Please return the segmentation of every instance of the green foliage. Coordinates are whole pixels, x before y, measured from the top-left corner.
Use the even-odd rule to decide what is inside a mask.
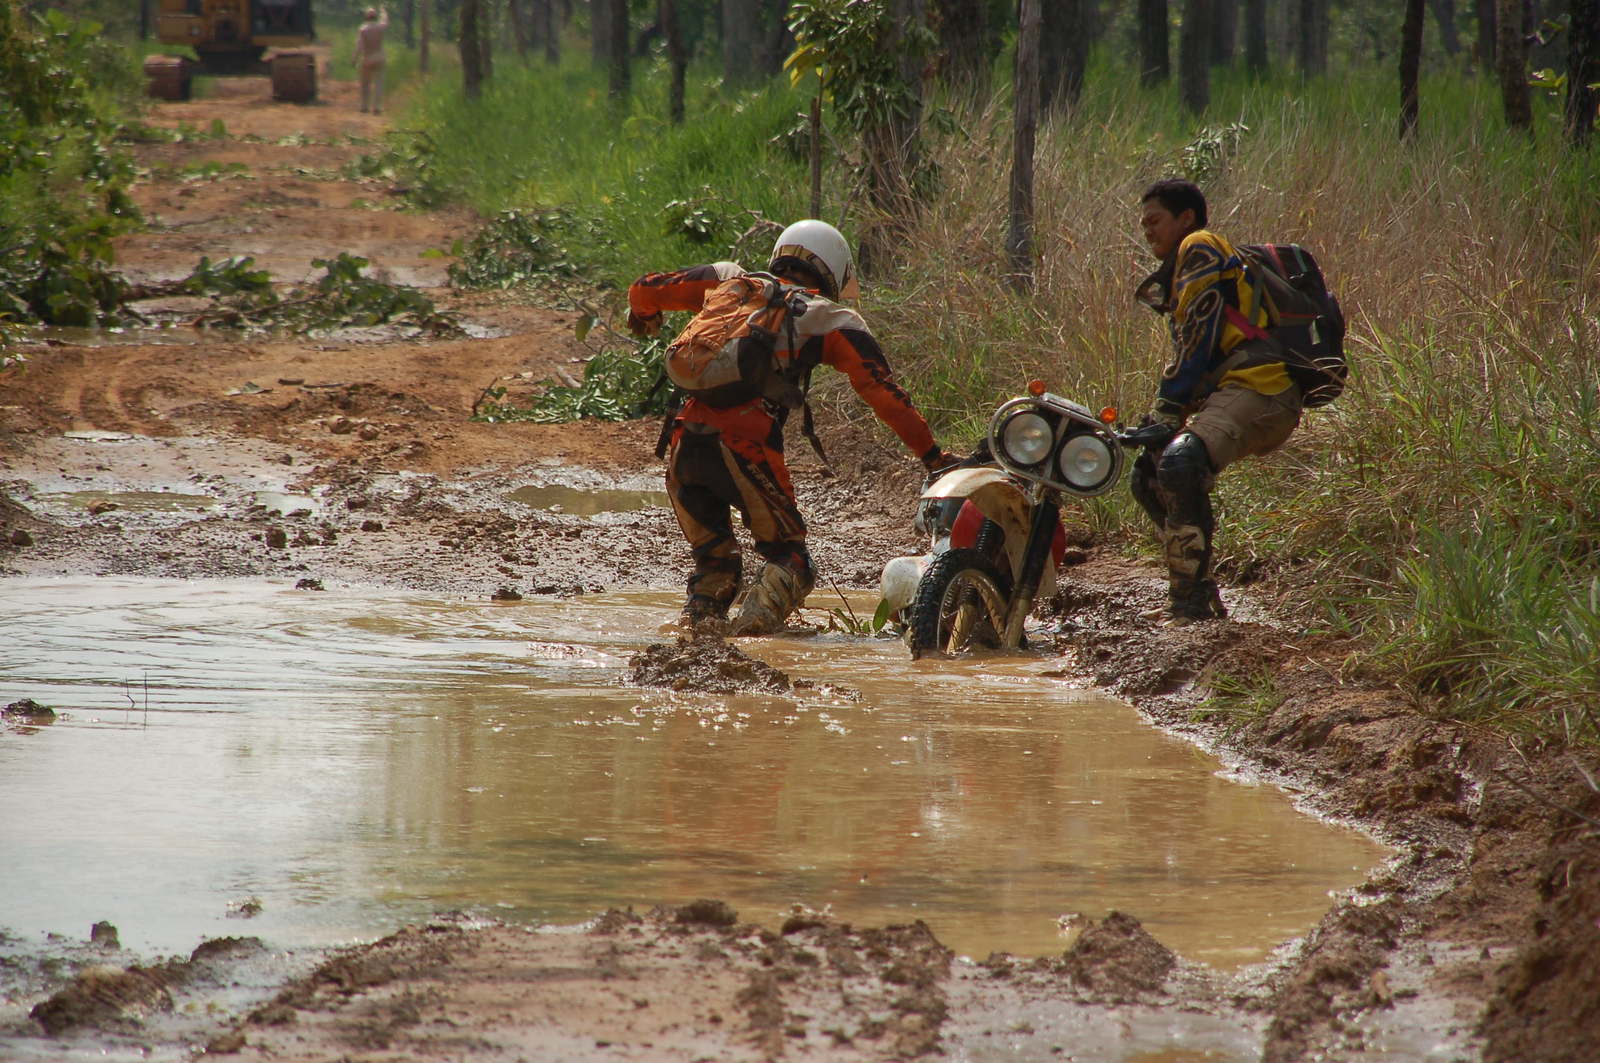
[[[1592,566],[1552,557],[1543,535],[1497,527],[1425,533],[1415,554],[1400,566],[1398,585],[1385,601],[1397,631],[1387,650],[1425,692],[1449,695],[1458,713],[1517,730],[1554,729],[1565,743],[1600,742],[1600,577]]]
[[[1229,160],[1237,151],[1244,134],[1250,131],[1241,121],[1220,127],[1205,127],[1198,131],[1193,140],[1182,149],[1181,155],[1183,176],[1203,187],[1210,186],[1225,175]]]
[[[432,209],[444,204],[453,198],[459,198],[459,184],[452,189],[452,178],[439,172],[440,153],[433,137],[425,130],[406,130],[390,134],[386,145],[380,152],[361,155],[344,167],[341,176],[346,179],[381,178],[397,183],[402,189],[407,203],[418,209]]]
[[[86,325],[116,321],[126,287],[110,269],[112,238],[137,223],[137,213],[127,193],[131,166],[112,150],[118,89],[129,87],[115,76],[123,64],[102,35],[100,25],[76,20],[54,9],[30,15],[12,0],[0,0],[0,320]]]
[[[1270,673],[1262,671],[1254,674],[1243,676],[1225,673],[1212,676],[1209,681],[1210,693],[1191,714],[1196,721],[1219,720],[1226,721],[1229,730],[1235,730],[1266,717],[1284,703],[1286,696]]]
[[[925,27],[907,30],[896,49],[885,48],[884,42],[892,38],[894,12],[884,0],[797,0],[789,7],[789,25],[798,45],[785,64],[795,85],[815,71],[834,110],[853,132],[883,125],[911,113],[917,102],[917,86],[902,76],[901,65],[907,52],[927,56],[937,42]]]
[[[661,363],[665,344],[659,339],[641,345],[608,347],[587,362],[580,386],[552,386],[526,407],[500,402],[506,391],[502,388],[489,389],[491,401],[481,405],[474,419],[491,423],[522,421],[557,423],[589,418],[616,421],[665,414],[672,394]]]
[[[216,308],[199,316],[196,324],[207,327],[277,328],[297,333],[321,332],[339,328],[393,324],[415,328],[431,335],[459,335],[461,330],[454,314],[438,310],[430,298],[416,289],[388,284],[363,275],[368,260],[342,252],[336,259],[312,259],[312,266],[324,268],[324,274],[308,287],[296,288],[281,298],[271,287],[259,284],[259,274],[249,269],[249,259],[231,260],[232,268],[208,271],[205,282],[234,287]]]
[[[592,226],[585,226],[571,210],[555,209],[542,211],[510,209],[501,211],[463,246],[459,241],[450,251],[458,260],[447,269],[452,284],[464,288],[503,288],[581,277],[585,269],[568,246],[577,238],[592,246],[599,237]]]
[[[232,256],[213,264],[207,256],[203,256],[194,271],[178,285],[178,290],[185,294],[207,294],[228,295],[241,294],[268,295],[273,291],[269,271],[254,268],[254,259],[250,256]]]

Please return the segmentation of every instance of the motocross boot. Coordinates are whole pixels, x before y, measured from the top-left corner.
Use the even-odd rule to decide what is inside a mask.
[[[1227,612],[1221,600],[1219,590],[1213,579],[1174,579],[1170,585],[1170,618],[1167,623],[1172,626],[1181,626],[1213,619],[1226,619]]]
[[[728,604],[706,595],[691,593],[685,603],[677,620],[662,627],[663,633],[676,633],[683,636],[695,637],[724,634],[727,627]]]
[[[781,631],[788,616],[801,605],[812,588],[812,582],[785,565],[773,562],[766,562],[745,598],[738,615],[730,625],[729,634],[736,636],[767,635]]]

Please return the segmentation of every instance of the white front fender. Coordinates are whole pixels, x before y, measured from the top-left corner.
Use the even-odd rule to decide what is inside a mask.
[[[985,517],[1000,526],[1004,534],[1004,541],[1013,579],[1020,573],[1023,548],[1026,542],[1031,521],[1031,508],[1024,491],[1011,476],[990,466],[955,470],[942,476],[922,492],[923,499],[965,499],[971,501]],[[1053,558],[1047,558],[1039,589],[1039,595],[1052,594],[1055,588],[1055,567]]]

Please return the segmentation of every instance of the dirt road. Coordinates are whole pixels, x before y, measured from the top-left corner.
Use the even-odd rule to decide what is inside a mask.
[[[956,963],[927,926],[864,930],[802,913],[781,929],[750,926],[720,903],[609,913],[581,932],[542,933],[447,918],[344,953],[237,1010],[217,1003],[261,949],[248,941],[218,943],[192,958],[161,962],[72,945],[51,970],[4,968],[0,1046],[174,1056],[195,1048],[251,1059],[897,1059],[940,1053],[970,1059],[1595,1059],[1600,1047],[1600,845],[1600,800],[1575,759],[1445,723],[1361,671],[1349,645],[1301,636],[1293,618],[1273,615],[1271,586],[1227,591],[1236,619],[1168,632],[1136,619],[1162,592],[1156,572],[1094,545],[1047,612],[1063,670],[1125,696],[1162,724],[1293,788],[1312,809],[1360,823],[1401,853],[1271,965],[1232,978],[1181,963],[1126,916],[1091,926],[1058,960]],[[117,336],[49,336],[29,348],[27,368],[0,375],[0,575],[123,574],[307,579],[457,592],[573,594],[617,585],[677,587],[684,573],[670,517],[651,509],[603,525],[555,512],[512,518],[502,498],[518,485],[658,487],[653,424],[486,425],[469,420],[473,404],[492,383],[523,389],[577,375],[604,336],[574,337],[576,314],[545,299],[451,292],[435,249],[473,231],[468,215],[406,212],[385,180],[341,177],[341,166],[374,147],[386,120],[357,113],[350,84],[329,82],[315,107],[273,105],[257,79],[218,82],[208,99],[155,107],[152,125],[227,133],[139,147],[148,175],[135,192],[150,229],[121,241],[119,266],[136,282],[184,277],[200,258],[248,254],[286,284],[312,276],[311,260],[345,251],[371,259],[373,276],[423,287],[472,326],[473,339],[428,340],[381,331],[286,339],[174,329]],[[827,477],[795,447],[796,482],[816,530],[813,549],[842,586],[872,585],[883,560],[915,546],[903,520],[916,493],[912,462],[844,412],[823,411],[823,429],[845,460]],[[1272,675],[1283,700],[1244,727],[1191,718],[1211,674]],[[204,515],[181,519],[83,502],[94,494],[201,491],[217,501]],[[20,709],[2,718],[0,742],[19,741]],[[317,512],[261,502],[318,494]],[[193,306],[146,306],[172,318]]]

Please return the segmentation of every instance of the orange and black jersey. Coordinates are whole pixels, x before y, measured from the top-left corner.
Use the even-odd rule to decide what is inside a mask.
[[[793,319],[793,343],[786,331],[779,334],[776,356],[805,374],[818,365],[828,365],[846,374],[856,392],[919,458],[937,450],[930,428],[907,394],[895,381],[887,360],[858,312],[803,288],[799,297],[804,311]],[[745,270],[733,262],[718,262],[675,271],[645,274],[629,286],[630,312],[646,319],[667,311],[699,312],[708,293],[726,279],[745,274]],[[727,436],[758,442],[781,452],[783,422],[787,411],[777,404],[759,398],[730,408],[717,408],[692,397],[678,414],[681,421],[717,428]]]

